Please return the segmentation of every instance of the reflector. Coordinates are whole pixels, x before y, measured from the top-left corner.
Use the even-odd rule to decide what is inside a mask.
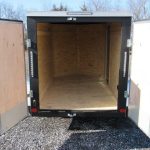
[[[32,108],[31,111],[32,113],[36,113],[37,112],[37,108]]]
[[[125,113],[126,111],[126,109],[122,108],[118,111],[121,113]]]

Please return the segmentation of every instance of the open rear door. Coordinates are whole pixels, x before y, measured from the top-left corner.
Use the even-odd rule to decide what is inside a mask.
[[[131,86],[130,90],[129,109],[129,116],[138,126],[144,133],[150,137],[150,21],[142,21],[134,23],[133,42],[133,48],[131,66]]]
[[[26,105],[27,99],[26,88],[25,71],[25,67],[24,46],[24,42],[23,37],[24,39],[23,28],[23,23],[20,21],[0,20],[0,134],[4,133],[6,131],[16,124],[21,120],[27,115],[27,103]]]

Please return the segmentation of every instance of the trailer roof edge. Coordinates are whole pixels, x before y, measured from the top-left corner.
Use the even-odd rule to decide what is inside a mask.
[[[144,20],[139,20],[134,22],[135,24],[146,23],[150,23],[150,19],[142,19]]]
[[[71,16],[80,17],[132,17],[132,14],[129,12],[117,11],[113,12],[115,11],[103,12],[98,11],[92,12],[75,12],[59,11],[30,11],[28,12],[27,13],[27,17],[67,17]]]

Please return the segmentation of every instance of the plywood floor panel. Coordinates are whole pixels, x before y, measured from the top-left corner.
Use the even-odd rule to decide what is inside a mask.
[[[49,87],[42,100],[41,98],[40,103],[40,108],[45,109],[53,109],[72,110],[105,110],[110,109],[112,110],[117,109],[117,102],[115,98],[111,92],[108,87],[104,82],[105,81],[100,81],[96,78],[81,76],[72,76],[70,77],[66,76],[68,77],[63,77],[55,79],[53,85]]]

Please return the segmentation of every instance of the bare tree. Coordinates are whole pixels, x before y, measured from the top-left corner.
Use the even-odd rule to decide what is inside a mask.
[[[84,2],[82,6],[80,7],[81,11],[88,11],[89,9],[88,5]]]
[[[91,8],[90,7],[91,10],[100,11],[107,11],[111,9],[111,1],[109,0],[90,0],[89,3],[89,4]]]
[[[53,11],[67,11],[68,10],[67,6],[65,6],[61,3],[60,2],[60,6],[57,7],[54,3],[52,10]]]
[[[128,2],[129,8],[133,15],[133,20],[136,21],[134,20],[148,19],[150,16],[150,11],[148,6],[150,6],[150,2],[147,0],[128,0]]]
[[[25,11],[22,6],[19,7],[15,9],[12,7],[13,6],[5,2],[0,2],[0,18],[9,19],[21,20],[25,20]]]
[[[114,11],[127,10],[127,8],[123,8],[122,5],[122,0],[116,0],[113,2],[110,0],[85,0],[84,2],[80,7],[81,11],[82,10],[86,9],[84,10],[97,11]]]
[[[91,1],[96,11],[97,10],[104,10],[105,8],[105,6],[104,1],[98,0],[93,0]]]

